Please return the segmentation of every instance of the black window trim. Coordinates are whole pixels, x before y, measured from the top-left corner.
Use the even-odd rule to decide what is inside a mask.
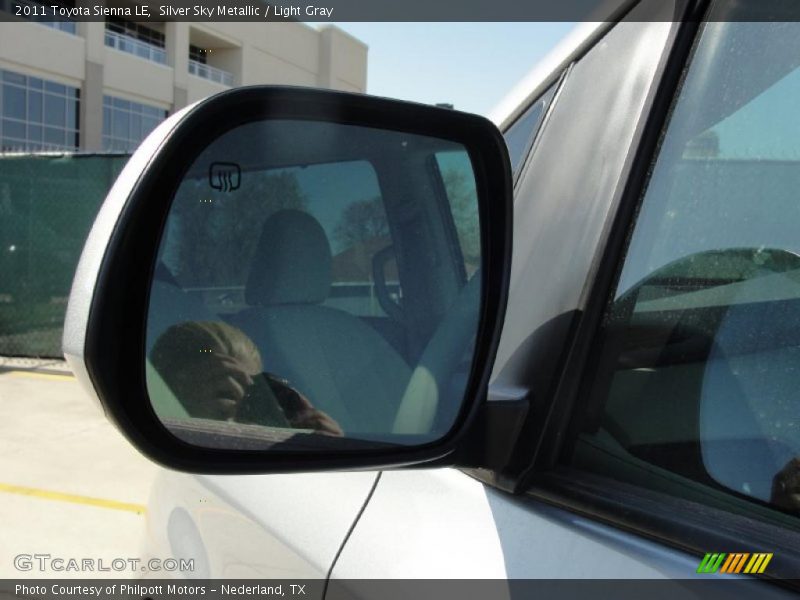
[[[458,236],[457,228],[452,210],[453,208],[438,160],[437,153],[433,153],[428,159],[428,169],[434,189],[433,195],[437,202],[437,207],[440,213],[446,236],[448,248],[454,271],[459,280],[460,285],[465,285],[467,281],[467,276],[463,253]]]
[[[526,494],[538,500],[696,556],[699,561],[707,552],[769,552],[774,554],[765,574],[755,576],[794,590],[800,590],[800,554],[798,542],[800,533],[777,525],[760,521],[715,507],[568,467],[560,467],[552,471],[540,473],[533,479]],[[686,572],[686,579],[692,578],[696,573]]]

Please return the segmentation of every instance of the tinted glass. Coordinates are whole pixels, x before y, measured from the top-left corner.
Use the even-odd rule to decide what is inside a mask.
[[[445,152],[436,154],[437,165],[451,212],[460,252],[459,260],[463,262],[466,268],[466,275],[471,276],[480,266],[480,231],[473,225],[479,220],[478,213],[477,192],[475,188],[475,182],[469,157],[463,152]]]
[[[2,71],[3,84],[0,88],[0,111],[3,117],[0,121],[0,151],[28,151],[73,149],[78,147],[78,98],[76,89],[63,85],[7,71]]]
[[[180,436],[190,427],[226,432],[234,437],[264,439],[265,445],[301,436],[314,449],[317,438],[356,439],[379,443],[417,443],[438,438],[449,430],[460,408],[470,367],[480,305],[480,227],[472,168],[463,146],[438,139],[350,126],[294,121],[269,121],[240,126],[216,140],[197,158],[177,189],[167,221],[151,296],[148,329],[149,390],[157,414]],[[441,155],[458,178],[458,187],[443,195],[437,170],[430,165]],[[454,259],[451,236],[454,218],[469,251]]]
[[[504,135],[508,149],[513,173],[517,173],[521,167],[536,135],[546,112],[555,93],[556,86],[552,86],[535,102],[505,131]]]
[[[166,118],[167,110],[106,95],[104,99],[103,118],[103,144],[105,149],[111,151],[133,151],[150,132],[162,121]]]
[[[800,73],[796,57],[800,49],[800,23],[711,22],[706,26],[666,134],[629,247],[614,299],[603,327],[600,372],[594,384],[590,412],[576,455],[577,463],[623,478],[714,503],[729,495],[753,501],[747,510],[762,511],[759,505],[800,516],[800,333],[800,220],[796,191],[800,185]]]

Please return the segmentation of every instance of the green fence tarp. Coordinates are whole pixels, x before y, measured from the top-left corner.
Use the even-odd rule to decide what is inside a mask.
[[[60,357],[64,315],[72,280],[83,245],[101,203],[127,160],[128,155],[0,155],[0,356]]]

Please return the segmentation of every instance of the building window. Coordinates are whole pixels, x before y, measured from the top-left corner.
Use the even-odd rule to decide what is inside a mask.
[[[126,20],[113,17],[109,17],[106,22],[106,30],[121,34],[142,42],[161,48],[165,48],[165,35],[155,29]]]
[[[106,46],[161,64],[167,64],[167,59],[165,48],[165,38],[164,34],[149,27],[121,19],[110,18],[106,21],[105,42]]]
[[[103,118],[103,146],[105,150],[127,152],[133,151],[156,126],[166,118],[167,111],[157,107],[138,103],[106,95],[104,99]]]
[[[190,44],[189,51],[189,62],[188,69],[190,74],[205,79],[216,82],[229,87],[234,85],[234,78],[233,74],[223,69],[213,66],[208,63],[208,55],[210,51],[195,45]]]
[[[207,64],[207,51],[199,46],[190,45],[189,50],[189,59],[198,63],[203,64]]]
[[[75,0],[0,0],[0,11],[8,13],[29,20],[34,21],[41,25],[47,26],[73,35],[77,35],[77,23],[73,21],[63,20],[52,20],[53,7],[70,8],[75,8]]]
[[[73,87],[0,69],[0,117],[0,150],[8,151],[76,150],[79,144],[79,124],[78,120],[79,90]]]

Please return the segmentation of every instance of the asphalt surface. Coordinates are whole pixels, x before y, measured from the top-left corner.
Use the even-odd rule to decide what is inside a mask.
[[[149,493],[159,468],[138,454],[107,421],[63,364],[56,361],[43,362],[0,359],[0,516],[0,578],[76,578],[119,577],[121,573],[98,571],[101,559],[107,568],[114,559],[140,558],[144,547],[144,520]],[[84,558],[94,561],[94,571],[77,571],[69,569],[72,557],[85,569]],[[36,554],[51,558],[15,559],[20,555]],[[25,568],[28,563],[31,570],[19,570],[14,563]],[[43,571],[39,568],[43,563],[49,566]],[[63,559],[63,563],[53,562],[57,558]]]

